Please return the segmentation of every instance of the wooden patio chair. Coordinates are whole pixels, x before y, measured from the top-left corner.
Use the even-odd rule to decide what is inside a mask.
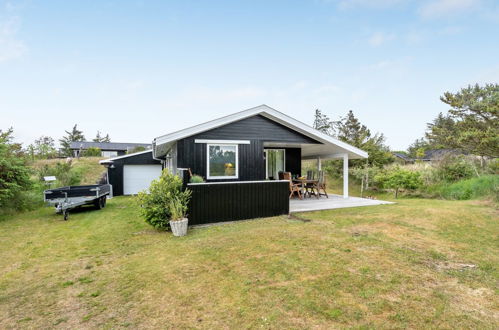
[[[324,171],[320,170],[322,171],[319,171],[318,180],[316,187],[318,196],[323,195],[325,195],[328,199],[328,195],[326,191],[326,181]],[[320,191],[321,189],[323,192],[322,194]]]
[[[291,173],[289,172],[284,172],[283,175],[283,179],[289,181],[290,189],[290,193],[289,198],[291,199],[296,191],[296,194],[297,192],[299,198],[302,199],[303,199],[303,197],[301,193],[301,190],[302,188],[300,184],[295,184],[292,182]]]
[[[305,189],[305,194],[309,194],[309,198],[312,194],[316,195],[315,188],[315,184],[311,183],[306,183],[304,187]],[[308,169],[306,179],[309,180],[314,180],[315,176],[315,175],[314,171]]]

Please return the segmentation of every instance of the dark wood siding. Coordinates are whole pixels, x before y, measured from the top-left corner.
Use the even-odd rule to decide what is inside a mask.
[[[192,196],[189,207],[188,216],[190,225],[239,220],[263,217],[270,217],[289,213],[289,183],[281,181],[269,181],[265,182],[249,182],[198,184],[189,184],[188,187],[192,192]]]
[[[242,144],[238,146],[239,179],[231,181],[243,181],[262,180],[265,176],[265,163],[263,151],[263,142],[259,140],[250,140],[250,144]],[[190,168],[193,174],[201,175],[206,178],[207,170],[206,165],[207,149],[207,145],[203,143],[194,143],[194,137],[177,141],[177,153],[178,157],[177,164],[178,168]],[[221,180],[225,182],[230,180]]]
[[[257,115],[235,122],[201,133],[194,137],[198,139],[221,139],[230,140],[239,139],[250,140],[254,139],[272,142],[303,143],[320,143],[315,140],[306,136],[287,127],[271,120],[260,115]]]
[[[262,116],[258,115],[248,118],[177,141],[177,167],[182,168],[190,168],[193,174],[202,175],[205,179],[207,174],[206,161],[207,153],[206,144],[202,143],[195,143],[195,139],[234,140],[249,140],[251,144],[239,144],[239,179],[209,180],[210,181],[244,181],[261,180],[265,179],[265,171],[264,142],[297,143],[320,143],[308,137]],[[296,174],[301,174],[301,148],[283,148],[287,149],[286,160],[286,170]]]
[[[136,165],[161,164],[161,162],[152,158],[152,152],[144,153],[120,159],[113,161],[114,168],[109,168],[108,171],[109,178],[109,182],[113,187],[113,195],[118,196],[123,195],[123,165]]]

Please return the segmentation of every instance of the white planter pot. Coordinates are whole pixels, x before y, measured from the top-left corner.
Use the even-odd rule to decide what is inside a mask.
[[[188,222],[188,218],[183,218],[182,220],[172,221],[169,222],[172,232],[174,236],[184,236],[187,234]]]

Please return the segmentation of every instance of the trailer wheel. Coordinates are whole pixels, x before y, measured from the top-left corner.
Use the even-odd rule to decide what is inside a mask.
[[[102,203],[102,198],[99,198],[95,200],[94,203],[94,207],[98,210],[99,210],[103,208]]]
[[[65,221],[67,221],[69,217],[69,212],[66,210],[64,210],[63,213],[63,217]]]

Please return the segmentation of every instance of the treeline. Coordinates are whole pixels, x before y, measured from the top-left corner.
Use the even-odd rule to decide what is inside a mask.
[[[451,149],[458,150],[465,154],[475,155],[484,158],[499,158],[499,84],[487,84],[483,86],[477,84],[462,89],[456,93],[447,92],[439,99],[450,107],[447,113],[439,113],[433,121],[427,124],[425,136],[417,140],[409,146],[407,153],[414,158],[421,158],[428,149]]]
[[[351,110],[337,121],[332,120],[320,110],[316,108],[313,127],[320,131],[368,152],[369,156],[367,160],[350,160],[350,174],[361,183],[362,190],[392,190],[397,197],[400,191],[423,197],[436,197],[458,199],[474,198],[478,196],[492,196],[494,200],[499,200],[499,187],[498,182],[499,164],[497,158],[499,154],[499,84],[488,84],[481,86],[477,84],[462,89],[455,93],[447,92],[439,99],[450,107],[447,113],[440,113],[432,122],[427,124],[425,135],[410,145],[405,153],[416,160],[416,164],[404,166],[394,163],[394,157],[386,143],[383,133],[373,133],[355,117]],[[421,161],[427,150],[437,150],[448,149],[453,150],[440,160],[424,164]],[[342,177],[342,166],[340,161],[325,161],[322,166],[331,177]]]
[[[45,160],[33,162],[32,157],[48,159],[52,155],[57,155],[57,151],[50,149],[50,144],[53,144],[53,140],[49,138],[45,138],[43,143],[37,143],[38,148],[35,155],[30,155],[22,146],[22,144],[14,141],[14,132],[12,127],[4,131],[0,129],[0,217],[5,214],[15,211],[32,209],[42,204],[43,200],[43,192],[48,186],[44,179],[45,176],[56,176],[56,181],[51,184],[56,186],[79,185],[84,178],[84,174],[91,168],[91,163],[95,163],[100,167],[95,161],[86,161],[82,160],[75,162],[72,158],[56,160]],[[76,124],[71,132],[71,137],[84,138],[83,134],[78,132]]]
[[[47,159],[61,157],[71,157],[72,153],[70,146],[71,142],[86,141],[83,132],[77,128],[77,124],[75,124],[70,131],[66,130],[64,136],[58,140],[61,148],[56,148],[55,141],[52,137],[43,135],[21,151],[32,160],[37,159]],[[94,142],[111,142],[110,134],[102,135],[100,131],[97,131],[96,136],[91,140]],[[90,150],[87,156],[100,156],[100,150]]]

